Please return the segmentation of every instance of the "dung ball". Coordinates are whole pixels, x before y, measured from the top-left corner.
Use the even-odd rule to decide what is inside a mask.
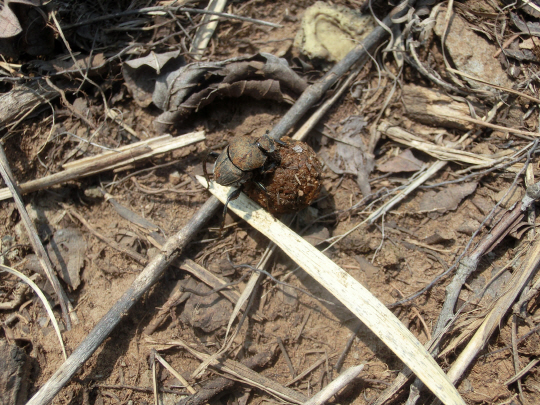
[[[267,173],[255,176],[254,181],[246,184],[245,191],[253,200],[273,214],[294,213],[310,205],[318,197],[321,187],[321,174],[322,166],[312,148],[304,142],[294,141],[287,137],[281,139],[286,145],[278,145],[277,149],[281,159],[280,164],[274,169]],[[266,191],[257,186],[255,182],[262,184]]]

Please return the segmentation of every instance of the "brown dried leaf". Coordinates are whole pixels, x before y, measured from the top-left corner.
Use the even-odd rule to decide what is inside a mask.
[[[446,188],[438,192],[431,190],[424,194],[419,204],[420,210],[426,212],[438,212],[443,213],[451,210],[455,210],[461,201],[461,200],[474,192],[477,186],[477,182],[472,182]]]
[[[58,270],[61,277],[73,290],[77,289],[80,284],[80,271],[84,264],[84,259],[87,247],[86,242],[81,232],[75,228],[66,228],[56,231],[47,248],[50,259]]]
[[[382,172],[389,173],[414,172],[420,170],[423,166],[423,162],[416,158],[410,149],[407,149],[399,155],[390,159],[386,162],[377,166],[377,169]]]
[[[126,84],[136,100],[141,105],[148,105],[151,97],[153,103],[164,112],[154,123],[157,130],[162,132],[167,130],[169,126],[184,118],[195,110],[208,104],[217,97],[237,97],[245,95],[259,99],[263,98],[279,101],[288,101],[289,97],[280,90],[285,87],[298,95],[307,87],[307,83],[290,68],[285,61],[269,54],[262,53],[249,57],[235,58],[219,62],[197,62],[173,69],[169,69],[169,61],[165,69],[157,71],[156,66],[162,66],[153,62],[151,57],[142,58],[124,65],[123,72]]]
[[[46,54],[52,51],[54,38],[52,31],[44,18],[45,12],[37,9],[41,7],[42,2],[38,0],[5,0],[0,11],[0,53],[7,56],[16,57],[21,53],[25,52],[31,55],[39,55]]]
[[[156,82],[159,77],[167,75],[181,68],[185,63],[184,58],[180,56],[180,51],[174,51],[161,54],[156,54],[153,52],[147,56],[125,62],[122,69],[124,80],[127,87],[137,104],[143,108],[149,106],[152,102],[152,96],[155,90]]]
[[[347,118],[343,127],[337,137],[341,142],[337,142],[334,156],[330,157],[327,153],[323,152],[320,155],[330,169],[337,174],[352,174],[357,176],[357,183],[363,195],[366,196],[372,192],[369,183],[369,176],[374,166],[373,157],[367,153],[367,149],[361,137],[361,132],[367,123],[362,116],[352,116]]]

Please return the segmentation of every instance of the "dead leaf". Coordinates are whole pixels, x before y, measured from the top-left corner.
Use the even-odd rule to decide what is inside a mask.
[[[254,56],[235,58],[219,62],[197,62],[178,67],[176,56],[170,54],[148,56],[124,65],[123,72],[127,87],[140,105],[147,106],[151,101],[165,112],[155,120],[154,125],[159,132],[166,132],[169,126],[177,123],[193,112],[210,103],[217,97],[232,97],[247,96],[259,99],[268,99],[278,101],[292,101],[291,97],[283,91],[288,89],[294,94],[299,94],[307,87],[307,83],[290,68],[286,61],[269,54],[261,53]],[[177,63],[175,68],[170,67]]]
[[[372,192],[369,183],[369,176],[374,166],[373,156],[369,154],[361,136],[361,131],[367,124],[363,117],[357,116],[351,116],[345,120],[345,124],[337,136],[341,142],[337,142],[334,156],[332,157],[323,151],[320,155],[330,169],[337,174],[352,174],[357,176],[357,183],[363,195],[366,196]]]
[[[182,313],[180,319],[184,322],[194,327],[202,329],[205,333],[211,333],[226,325],[232,312],[232,304],[226,299],[218,293],[207,295],[200,295],[192,293],[185,305]],[[212,289],[201,283],[191,289],[199,291],[202,294],[208,293]]]
[[[47,22],[44,18],[46,12],[44,9],[40,10],[42,2],[38,0],[5,0],[0,11],[0,53],[6,56],[12,57],[16,57],[25,52],[31,55],[42,55],[50,53],[53,49],[54,45],[54,38],[52,29],[47,26]]]
[[[399,155],[390,159],[386,162],[377,166],[377,169],[382,172],[389,173],[414,172],[420,170],[423,166],[423,162],[416,158],[410,149],[407,149]]]
[[[524,21],[520,19],[518,15],[514,13],[509,13],[511,14],[511,18],[514,23],[519,30],[524,33],[531,35],[538,36],[540,37],[540,23],[536,22],[524,22]]]
[[[266,80],[264,81],[239,81],[231,84],[223,83],[216,85],[212,85],[201,91],[192,95],[183,103],[174,110],[162,113],[154,122],[155,128],[165,128],[181,121],[192,113],[209,104],[217,98],[237,98],[243,96],[249,96],[257,100],[265,99],[280,102],[284,101],[286,98],[282,92],[278,81],[274,80]]]
[[[47,248],[48,253],[51,260],[54,265],[59,271],[60,276],[73,290],[77,289],[80,284],[80,271],[84,265],[84,261],[87,245],[82,233],[77,228],[65,228],[55,232]]]
[[[180,56],[180,51],[174,51],[160,54],[151,53],[147,56],[128,61],[124,63],[122,71],[125,83],[137,104],[142,107],[148,107],[152,102],[152,96],[155,90],[156,82],[159,77],[167,75],[181,68],[185,63],[184,57]]]
[[[540,40],[534,37],[531,37],[524,40],[519,44],[519,48],[521,49],[525,49],[532,50],[536,47],[539,47],[540,45]]]
[[[522,50],[518,50],[504,49],[503,52],[505,55],[515,59],[519,61],[530,61],[534,62],[538,61],[538,59],[535,54],[531,51],[526,49]]]
[[[438,212],[442,213],[456,209],[461,201],[461,200],[474,192],[477,186],[477,182],[473,182],[449,187],[437,192],[431,190],[425,193],[421,199],[419,206],[420,211],[425,212]]]

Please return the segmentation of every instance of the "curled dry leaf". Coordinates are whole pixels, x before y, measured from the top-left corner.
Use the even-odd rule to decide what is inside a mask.
[[[269,54],[262,53],[249,57],[235,58],[219,62],[197,62],[182,66],[183,62],[179,56],[170,53],[163,55],[152,55],[132,61],[124,65],[123,72],[127,87],[140,105],[147,106],[150,99],[159,108],[164,111],[154,122],[156,129],[161,132],[166,131],[170,125],[177,123],[198,109],[210,103],[217,97],[239,97],[245,95],[259,99],[269,99],[279,101],[290,101],[291,99],[287,92],[299,95],[307,86],[306,81],[298,76],[288,65],[286,61]]]
[[[163,75],[167,75],[181,68],[185,63],[184,57],[180,56],[180,51],[174,51],[161,54],[156,54],[152,52],[147,56],[125,62],[123,66],[123,75],[126,85],[130,91],[136,103],[143,108],[149,106],[152,102],[152,94],[154,93],[157,78]]]
[[[25,52],[31,55],[41,55],[50,53],[53,49],[53,44],[54,40],[53,31],[48,27],[46,17],[47,13],[42,6],[42,2],[38,0],[5,0],[0,10],[0,54],[10,57],[16,57],[20,54]]]

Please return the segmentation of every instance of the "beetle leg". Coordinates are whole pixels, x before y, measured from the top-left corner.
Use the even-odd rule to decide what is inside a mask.
[[[275,161],[271,161],[265,168],[264,165],[261,169],[261,174],[263,175],[271,171],[276,168],[279,164],[279,162]]]
[[[229,202],[239,197],[240,194],[243,188],[242,185],[234,190],[228,195],[223,211],[223,217],[219,232],[219,238],[221,238],[222,232],[224,228],[226,215],[227,214],[228,206]]]
[[[261,191],[265,193],[266,197],[266,210],[270,212],[270,196],[267,189],[266,188],[263,184],[257,181],[254,181],[254,183]]]
[[[207,189],[209,189],[209,186],[210,182],[209,177],[207,170],[207,163],[209,156],[218,157],[219,155],[218,153],[213,151],[209,151],[206,155],[203,161],[203,170],[204,176],[207,182]]]

